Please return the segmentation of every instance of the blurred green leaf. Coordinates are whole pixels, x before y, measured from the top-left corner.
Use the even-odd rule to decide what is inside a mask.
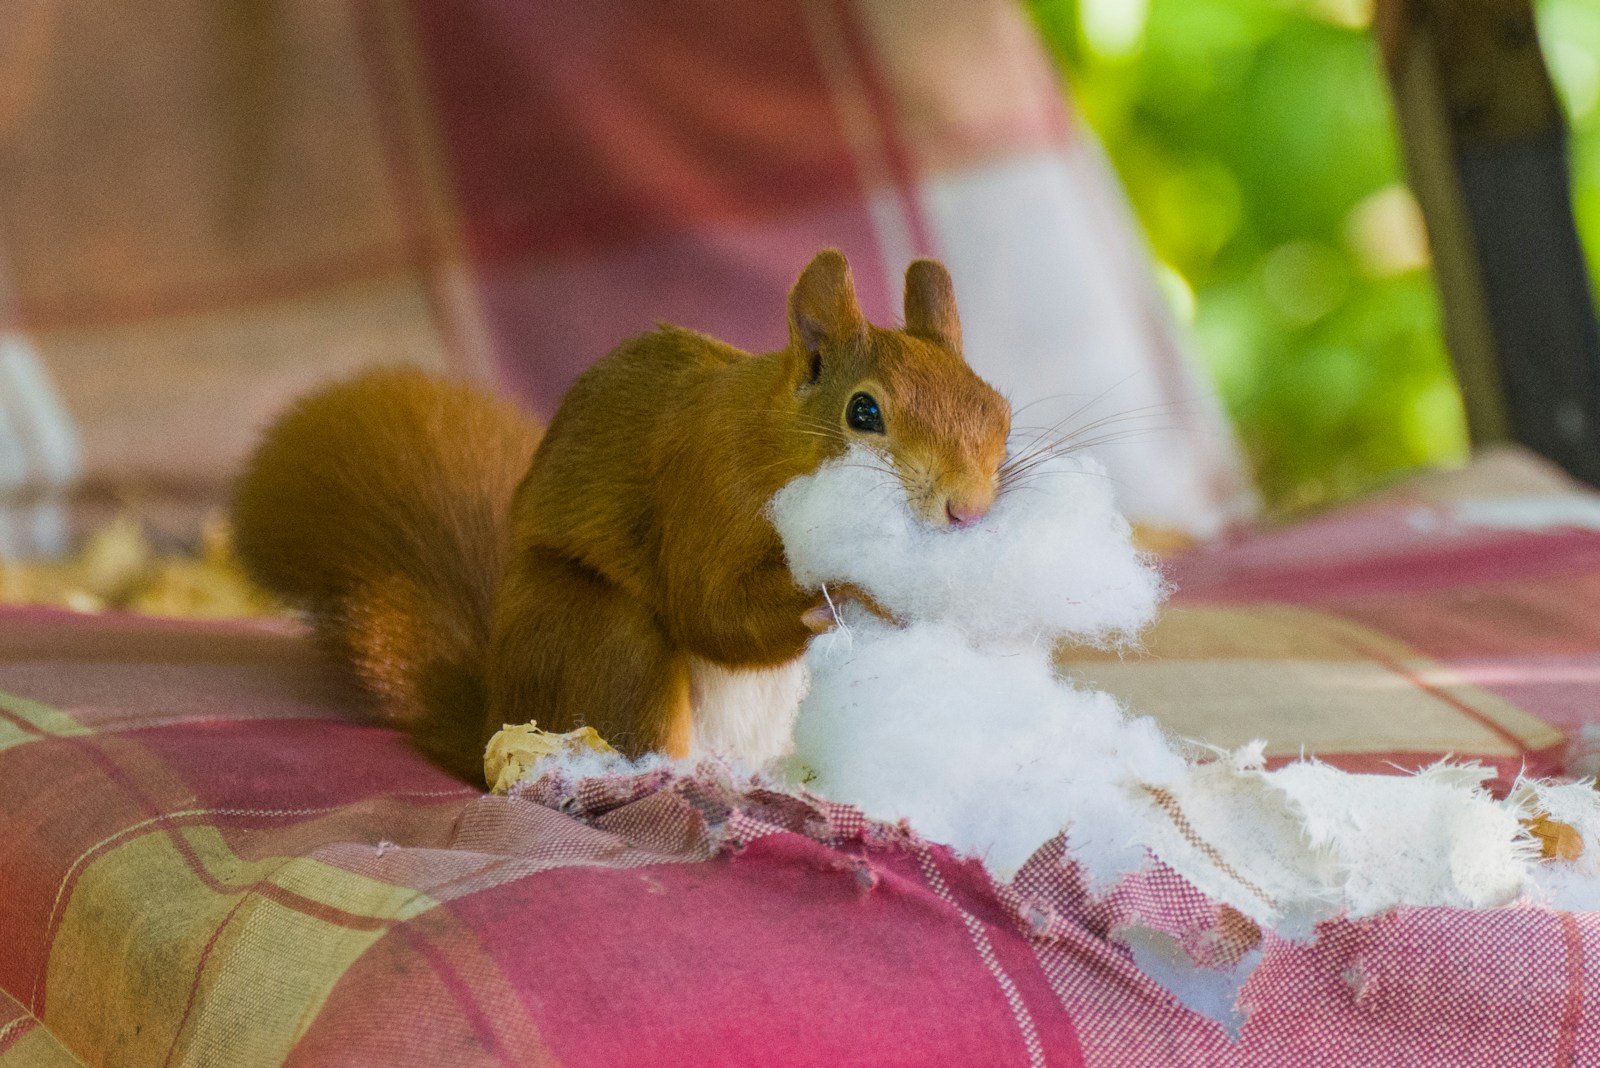
[[[1361,0],[1030,0],[1030,9],[1073,83],[1077,105],[1104,142],[1162,265],[1176,274],[1162,288],[1191,303],[1195,341],[1241,433],[1268,505],[1288,510],[1322,505],[1363,491],[1409,467],[1459,461],[1467,451],[1464,418],[1446,352],[1415,206],[1405,188],[1393,116],[1374,44],[1362,26],[1371,8]],[[1559,26],[1564,59],[1551,63],[1576,126],[1574,154],[1580,224],[1586,234],[1600,231],[1600,108],[1590,96],[1600,97],[1600,0],[1542,0],[1543,27]]]

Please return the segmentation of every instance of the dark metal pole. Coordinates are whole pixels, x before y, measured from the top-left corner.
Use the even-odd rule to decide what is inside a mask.
[[[1378,31],[1396,103],[1408,169],[1428,226],[1445,319],[1446,338],[1460,381],[1474,443],[1513,438],[1590,483],[1600,484],[1600,338],[1590,281],[1572,214],[1565,125],[1539,47],[1530,0],[1379,0]]]

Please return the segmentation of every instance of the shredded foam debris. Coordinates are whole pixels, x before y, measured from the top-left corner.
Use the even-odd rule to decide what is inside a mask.
[[[1087,456],[1058,456],[1034,470],[1025,484],[1001,495],[985,518],[961,529],[935,528],[915,516],[887,462],[860,445],[844,457],[790,483],[774,499],[770,510],[797,583],[817,589],[831,583],[854,583],[906,622],[944,622],[959,629],[973,644],[987,648],[1069,636],[1080,642],[1104,645],[1133,639],[1154,617],[1169,588],[1148,557],[1134,549],[1131,527],[1114,506],[1112,482],[1099,462]]]
[[[1167,784],[1187,766],[1178,750],[1148,718],[1131,717],[1108,695],[1058,677],[1050,656],[1061,638],[1100,645],[1131,641],[1153,618],[1168,588],[1152,561],[1134,548],[1131,529],[1114,505],[1111,482],[1093,458],[1066,455],[1045,462],[1026,486],[1001,495],[985,518],[960,529],[936,527],[916,519],[884,463],[859,446],[843,458],[787,485],[770,509],[798,583],[819,588],[849,584],[866,592],[905,625],[893,627],[848,601],[839,608],[839,628],[813,641],[806,657],[813,681],[795,724],[796,759],[815,791],[887,819],[905,819],[923,835],[981,856],[996,873],[1011,874],[1044,842],[1067,828],[1069,848],[1096,886],[1144,864],[1146,853],[1133,814],[1141,783]]]
[[[1070,849],[1098,885],[1141,866],[1146,858],[1130,812],[1135,782],[1168,783],[1184,771],[1185,762],[1151,719],[1129,717],[1111,696],[1055,677],[1046,647],[995,654],[974,647],[957,627],[940,621],[892,627],[854,606],[846,606],[843,627],[814,641],[807,658],[813,684],[795,725],[796,760],[809,776],[808,788],[831,799],[856,804],[878,819],[905,819],[923,836],[981,856],[998,873],[1013,873],[1040,845],[1068,827]]]
[[[1315,923],[1341,915],[1356,918],[1378,914],[1398,905],[1440,905],[1477,908],[1505,904],[1520,895],[1537,849],[1521,819],[1521,808],[1494,800],[1482,787],[1490,772],[1477,764],[1437,765],[1414,775],[1354,775],[1315,761],[1299,761],[1270,772],[1263,770],[1259,743],[1193,766],[1158,798],[1161,815],[1146,825],[1148,848],[1202,891],[1288,938],[1309,938]]]
[[[1137,550],[1098,463],[1084,456],[1049,460],[1026,490],[1004,494],[983,521],[962,529],[938,529],[916,521],[900,494],[883,492],[889,474],[875,457],[856,452],[786,486],[771,509],[797,580],[809,586],[859,586],[903,624],[891,626],[850,603],[840,608],[838,629],[813,641],[806,658],[812,685],[796,719],[794,762],[812,790],[881,818],[906,820],[922,834],[981,857],[1002,878],[1014,872],[1040,845],[1065,829],[1067,853],[1097,890],[1156,856],[1215,898],[1287,936],[1309,936],[1313,924],[1336,915],[1367,916],[1401,905],[1495,906],[1525,897],[1575,899],[1572,873],[1589,864],[1600,904],[1600,850],[1580,851],[1600,833],[1600,794],[1589,788],[1527,784],[1502,802],[1483,789],[1490,772],[1476,765],[1441,765],[1412,776],[1353,775],[1310,760],[1267,772],[1259,744],[1230,753],[1187,751],[1148,718],[1130,714],[1108,695],[1056,674],[1050,652],[1058,642],[1130,643],[1154,615],[1168,589],[1148,556]]]
[[[175,618],[225,618],[282,616],[288,613],[247,580],[232,553],[230,529],[220,516],[209,517],[203,525],[199,556],[173,555],[159,551],[142,521],[124,512],[96,529],[76,556],[56,562],[21,562],[7,559],[0,544],[0,604],[39,604],[88,613],[117,610]]]
[[[589,753],[609,754],[617,752],[592,727],[586,726],[564,733],[555,733],[539,729],[536,721],[521,725],[506,725],[491,738],[485,753],[485,778],[494,793],[504,794],[514,785],[540,770],[542,763],[555,756],[582,756]],[[601,770],[608,770],[607,765],[599,765]]]
[[[1051,658],[1057,642],[1129,644],[1153,618],[1168,588],[1150,558],[1137,550],[1101,467],[1089,457],[1065,456],[1048,460],[1025,488],[1004,493],[986,518],[961,529],[934,528],[915,519],[885,463],[859,448],[781,490],[770,509],[798,582],[816,589],[858,587],[896,618],[890,624],[849,599],[836,604],[838,627],[812,641],[803,661],[811,682],[784,690],[798,704],[792,752],[775,769],[823,797],[858,806],[870,817],[905,821],[922,836],[981,858],[999,878],[1009,878],[1040,846],[1065,831],[1066,856],[1098,892],[1157,857],[1217,901],[1285,937],[1304,938],[1324,918],[1373,915],[1400,905],[1488,908],[1520,899],[1568,908],[1600,907],[1600,792],[1587,783],[1520,782],[1506,799],[1493,799],[1483,787],[1491,773],[1476,764],[1441,764],[1411,776],[1353,775],[1311,760],[1266,771],[1260,742],[1229,753],[1181,745],[1104,693],[1058,674]],[[498,790],[554,766],[565,776],[636,773],[638,768],[594,738],[527,731],[503,742],[486,766]],[[1221,997],[1204,977],[1191,995],[1207,1004]]]

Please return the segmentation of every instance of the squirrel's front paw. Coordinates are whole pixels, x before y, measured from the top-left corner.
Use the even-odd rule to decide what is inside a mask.
[[[802,624],[813,633],[824,633],[835,628],[839,624],[838,607],[851,601],[859,604],[872,614],[892,625],[901,625],[895,616],[864,591],[852,585],[830,588],[823,601],[804,612],[801,617]]]
[[[802,625],[809,631],[815,634],[821,634],[834,629],[838,621],[833,608],[830,604],[825,601],[803,612],[800,618]]]

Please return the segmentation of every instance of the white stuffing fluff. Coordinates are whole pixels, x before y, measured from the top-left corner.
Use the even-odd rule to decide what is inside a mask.
[[[1259,745],[1194,763],[1148,718],[1131,716],[1109,696],[1057,676],[1052,649],[1063,638],[1094,644],[1131,640],[1152,618],[1167,589],[1149,560],[1136,551],[1098,464],[1081,456],[1051,459],[1027,490],[1003,494],[987,517],[967,529],[935,528],[916,519],[881,461],[856,451],[783,488],[770,509],[798,582],[813,588],[858,586],[897,619],[896,627],[851,602],[838,606],[839,628],[813,641],[805,657],[812,683],[795,723],[795,761],[812,790],[885,819],[903,819],[924,836],[980,857],[1003,878],[1060,831],[1093,889],[1103,889],[1154,853],[1212,896],[1291,936],[1308,936],[1315,921],[1339,914],[1368,915],[1402,904],[1489,907],[1539,889],[1532,880],[1535,848],[1521,822],[1529,815],[1525,798],[1496,802],[1481,789],[1486,772],[1475,766],[1440,766],[1414,776],[1354,776],[1312,761],[1265,772]],[[1591,799],[1583,812],[1600,834],[1600,806]],[[1551,874],[1545,896],[1575,894]]]
[[[1518,894],[1533,851],[1514,811],[1493,800],[1481,786],[1492,773],[1477,765],[1435,765],[1413,776],[1352,775],[1318,762],[1300,761],[1265,776],[1300,816],[1308,845],[1333,861],[1333,883],[1351,915],[1371,915],[1410,901],[1465,907],[1484,907],[1507,902]]]
[[[978,647],[1070,636],[1079,642],[1100,644],[1134,638],[1153,618],[1168,589],[1158,571],[1132,547],[1130,526],[1115,507],[1110,478],[1094,458],[1072,455],[1051,459],[1030,476],[1029,483],[1001,495],[985,518],[960,530],[932,527],[912,513],[894,476],[865,447],[857,446],[844,457],[790,483],[775,498],[770,509],[797,583],[812,588],[843,581],[859,586],[906,621],[942,621],[956,626]]]
[[[926,836],[983,857],[996,873],[1008,874],[1065,827],[1073,853],[1098,886],[1144,862],[1142,836],[1131,811],[1140,782],[1162,782],[1183,771],[1184,759],[1150,719],[1130,719],[1110,695],[1073,685],[1055,675],[1050,654],[1061,637],[1100,644],[1130,639],[1151,621],[1167,589],[1158,571],[1133,547],[1130,528],[1114,506],[1110,485],[1097,461],[1076,455],[1051,459],[1028,486],[1002,495],[984,519],[960,529],[934,527],[915,518],[891,473],[858,446],[855,452],[785,486],[772,503],[772,515],[798,583],[816,588],[845,583],[861,588],[906,625],[895,628],[853,604],[840,606],[840,629],[814,641],[805,658],[813,680],[795,727],[796,758],[819,794],[858,805],[877,818],[904,819]]]
[[[1095,883],[1103,885],[1145,862],[1142,837],[1131,813],[1130,782],[1164,782],[1183,772],[1184,762],[1150,719],[1130,719],[1111,696],[1055,678],[1044,651],[998,657],[979,650],[954,626],[937,621],[895,629],[853,605],[846,607],[847,627],[814,640],[808,656],[813,682],[794,732],[797,757],[812,775],[809,787],[824,796],[856,804],[877,818],[906,819],[921,835],[981,856],[994,872],[1012,873],[1042,844],[1070,825],[1068,845]]]
[[[1401,904],[1486,908],[1512,901],[1523,891],[1534,847],[1522,830],[1520,808],[1493,800],[1481,787],[1490,772],[1478,765],[1437,765],[1412,776],[1351,774],[1315,761],[1299,761],[1272,772],[1263,770],[1259,743],[1191,767],[1170,790],[1171,803],[1184,816],[1181,828],[1168,814],[1148,824],[1150,848],[1200,889],[1288,937],[1310,937],[1314,923],[1342,914],[1355,917],[1377,914]]]
[[[1574,829],[1582,843],[1582,851],[1571,861],[1543,863],[1535,866],[1532,873],[1533,890],[1529,895],[1555,908],[1584,912],[1600,911],[1600,793],[1592,780],[1567,783],[1521,781],[1513,791],[1508,801],[1526,815],[1541,814]]]
[[[961,529],[934,528],[915,519],[893,476],[872,455],[854,451],[783,488],[770,510],[797,581],[816,589],[858,586],[897,619],[889,624],[852,600],[837,604],[838,628],[812,641],[802,666],[744,677],[704,670],[697,678],[697,749],[752,771],[787,744],[786,725],[797,701],[789,770],[814,791],[983,859],[998,876],[1009,877],[1043,843],[1065,830],[1068,854],[1098,891],[1156,855],[1204,892],[1289,937],[1309,937],[1320,919],[1369,915],[1400,905],[1490,907],[1521,898],[1566,907],[1600,908],[1600,794],[1590,786],[1524,782],[1500,802],[1483,791],[1487,771],[1475,765],[1439,765],[1413,776],[1352,775],[1311,760],[1266,772],[1260,743],[1193,761],[1148,718],[1129,715],[1111,696],[1058,676],[1051,654],[1060,639],[1104,644],[1132,640],[1152,619],[1167,589],[1151,562],[1136,550],[1098,463],[1074,456],[1051,459],[1027,488],[1004,493],[984,519]],[[1535,863],[1539,848],[1524,825],[1555,820],[1580,835],[1585,847],[1576,860]],[[662,765],[585,752],[556,766],[570,776],[637,771]]]

